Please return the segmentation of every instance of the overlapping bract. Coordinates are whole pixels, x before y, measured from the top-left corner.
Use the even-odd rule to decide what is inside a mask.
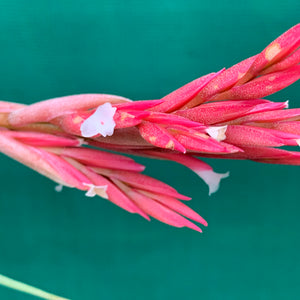
[[[273,102],[262,98],[283,89],[300,78],[300,25],[296,25],[274,41],[259,54],[249,58],[227,69],[198,78],[159,100],[133,102],[128,99],[112,95],[90,94],[71,96],[53,99],[27,106],[6,102],[0,102],[0,151],[42,173],[60,184],[86,190],[88,195],[98,194],[130,212],[139,214],[148,219],[151,216],[176,227],[188,227],[200,231],[202,230],[186,218],[207,225],[206,221],[180,201],[190,199],[178,193],[168,185],[140,173],[145,168],[127,157],[87,147],[90,146],[154,158],[171,160],[184,165],[196,172],[209,186],[209,193],[215,192],[218,188],[220,180],[229,175],[215,173],[210,166],[198,159],[199,156],[216,158],[249,159],[261,162],[300,165],[300,153],[276,148],[282,146],[298,146],[300,142],[300,109],[287,109],[288,102]]]

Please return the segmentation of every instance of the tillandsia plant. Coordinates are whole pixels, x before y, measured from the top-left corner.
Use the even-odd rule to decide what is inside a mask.
[[[207,225],[206,221],[179,200],[190,200],[166,184],[142,174],[145,167],[126,156],[104,151],[106,149],[153,158],[172,160],[184,165],[196,172],[209,185],[209,195],[217,190],[221,179],[227,177],[229,173],[221,174],[215,173],[210,166],[197,158],[202,157],[241,159],[248,159],[261,162],[296,165],[300,163],[300,153],[276,148],[282,146],[297,146],[300,142],[300,109],[287,109],[289,102],[273,102],[262,98],[274,93],[297,81],[300,77],[300,24],[287,31],[265,48],[262,52],[226,69],[200,77],[159,100],[133,101],[122,97],[102,94],[85,94],[52,99],[33,104],[28,106],[10,102],[0,102],[0,151],[46,176],[58,183],[58,190],[63,186],[73,187],[86,191],[87,196],[99,195],[132,213],[136,213],[147,219],[151,216],[176,227],[187,227],[200,231],[202,230],[188,219]]]
[[[209,195],[217,190],[221,179],[230,175],[217,173],[198,157],[237,159],[245,159],[268,163],[296,165],[300,165],[300,152],[277,149],[282,146],[298,146],[300,142],[300,109],[288,109],[288,102],[273,102],[263,98],[292,84],[300,78],[300,23],[276,39],[261,52],[229,68],[200,77],[158,100],[134,101],[118,96],[99,94],[85,94],[52,99],[26,106],[26,105],[4,101],[0,102],[0,151],[58,183],[57,190],[64,186],[73,187],[85,191],[87,196],[99,195],[130,212],[139,214],[147,220],[152,217],[175,227],[187,227],[201,232],[201,228],[191,221],[207,226],[207,222],[198,214],[182,202],[191,198],[178,193],[175,189],[166,184],[142,174],[144,166],[135,162],[132,158],[105,151],[110,150],[157,159],[171,160],[186,166],[198,174],[209,185]]]

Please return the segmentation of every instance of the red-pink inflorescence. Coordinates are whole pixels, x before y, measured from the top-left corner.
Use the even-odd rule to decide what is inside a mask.
[[[99,148],[148,157],[175,161],[193,170],[208,184],[210,194],[217,190],[221,179],[227,177],[228,173],[223,174],[215,173],[209,165],[197,158],[200,157],[247,159],[267,163],[300,165],[300,152],[277,149],[281,146],[298,146],[300,142],[300,109],[287,109],[288,102],[273,102],[262,98],[274,93],[297,81],[300,77],[300,23],[286,32],[265,48],[262,52],[239,63],[230,68],[198,78],[159,100],[141,101],[134,101],[118,96],[99,94],[85,94],[51,99],[27,106],[10,102],[0,102],[0,151],[55,181],[61,186],[75,187],[85,191],[87,196],[99,195],[132,213],[137,213],[149,220],[149,216],[176,227],[187,227],[200,231],[202,230],[188,219],[207,225],[204,219],[179,200],[190,200],[166,184],[142,174],[144,167],[129,157],[101,150]]]

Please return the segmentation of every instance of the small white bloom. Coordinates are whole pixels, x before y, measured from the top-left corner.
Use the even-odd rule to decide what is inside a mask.
[[[196,171],[196,172],[201,179],[208,185],[209,189],[209,195],[216,192],[218,190],[221,179],[226,178],[229,176],[229,172],[223,173],[217,173],[212,170],[199,170],[201,171]]]
[[[288,100],[286,101],[285,102],[285,108],[289,108],[289,100]]]
[[[226,139],[226,135],[225,134],[227,129],[227,125],[223,126],[221,126],[209,127],[206,131],[211,137],[218,141],[222,141],[222,140]]]
[[[84,185],[89,187],[89,189],[86,193],[85,195],[88,197],[95,197],[93,196],[98,195],[102,197],[103,198],[108,199],[108,196],[106,192],[107,190],[107,185],[101,186],[96,186],[92,184],[87,183],[83,183]]]
[[[89,143],[85,142],[86,141],[82,138],[77,138],[79,144],[77,145],[79,146],[86,145]]]
[[[113,135],[114,129],[116,124],[115,123],[113,118],[116,111],[116,107],[112,107],[111,103],[107,102],[102,105],[100,105],[92,115],[83,122],[80,129],[81,129],[81,133],[83,137],[92,137],[98,134],[100,134],[104,137]]]

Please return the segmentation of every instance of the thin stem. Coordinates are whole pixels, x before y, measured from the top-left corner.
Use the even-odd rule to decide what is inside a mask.
[[[60,297],[42,290],[26,284],[20,282],[7,277],[2,275],[0,275],[0,285],[2,285],[9,288],[33,295],[39,297],[43,299],[52,300],[69,300],[66,298]]]

